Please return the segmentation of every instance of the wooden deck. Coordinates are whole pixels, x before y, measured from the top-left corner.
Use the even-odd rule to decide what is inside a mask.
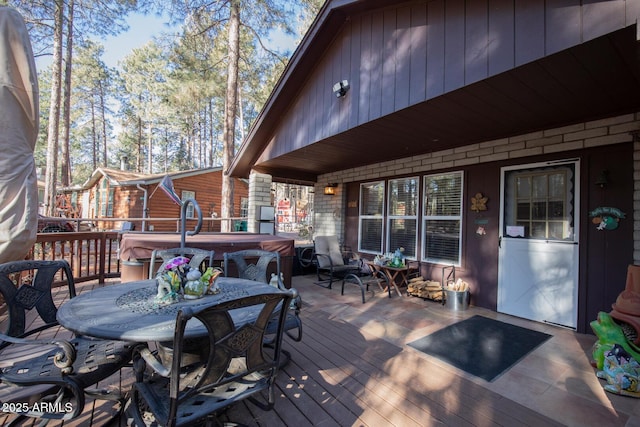
[[[303,298],[304,339],[300,344],[286,339],[285,348],[292,353],[292,360],[280,373],[277,383],[277,402],[273,411],[263,411],[250,404],[240,404],[232,408],[222,418],[252,426],[430,426],[434,425],[477,426],[623,426],[640,425],[640,400],[605,393],[589,362],[590,349],[596,337],[542,324],[530,322],[471,306],[467,311],[454,312],[434,302],[406,296],[389,298],[379,291],[362,305],[359,289],[349,286],[344,296],[340,295],[340,283],[331,290],[314,285],[312,276],[296,276],[293,283]],[[491,384],[408,347],[407,343],[474,314],[480,314],[555,335]],[[114,409],[105,403],[88,401],[82,417],[63,424],[67,426],[102,425]],[[132,380],[130,369],[125,369],[107,385],[127,389]],[[114,425],[128,425],[129,420],[123,415]],[[79,285],[83,293],[95,285]],[[3,423],[10,421],[13,416],[4,416]]]

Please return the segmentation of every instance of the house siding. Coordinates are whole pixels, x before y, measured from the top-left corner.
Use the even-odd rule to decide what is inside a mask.
[[[280,126],[256,163],[261,163],[407,108],[580,44],[635,23],[639,15],[640,2],[618,0],[583,4],[580,0],[540,1],[471,0],[441,0],[410,3],[350,16],[320,59],[288,111],[283,115]],[[347,78],[355,96],[347,96],[336,103],[331,89],[333,84]],[[537,150],[533,149],[520,154],[527,155]],[[527,79],[540,78],[528,74]]]
[[[90,195],[89,207],[83,207],[82,217],[96,219],[95,226],[100,229],[120,229],[123,221],[114,221],[109,219],[114,218],[126,219],[130,218],[141,219],[145,216],[143,211],[144,201],[144,192],[134,185],[111,185],[106,187],[114,189],[113,215],[108,217],[101,217],[100,212],[95,212],[97,189],[101,188],[102,182],[108,178],[102,177],[89,189]],[[209,231],[216,232],[221,230],[220,220],[214,221],[209,219],[215,216],[220,217],[222,179],[222,171],[216,171],[172,179],[177,196],[181,196],[183,191],[193,191],[203,216],[202,232]],[[151,226],[153,232],[175,232],[180,231],[180,206],[169,199],[157,184],[151,184],[146,186],[148,193],[148,214],[145,220],[147,227]],[[241,217],[241,202],[243,198],[248,198],[248,185],[245,181],[234,178],[235,182],[234,193],[234,217]],[[186,222],[187,230],[193,230],[198,222],[194,219]],[[135,220],[135,231],[141,231],[141,220]],[[171,220],[161,220],[164,218],[176,218]]]
[[[495,310],[497,297],[500,182],[500,168],[509,165],[573,158],[581,158],[581,201],[580,252],[579,331],[589,331],[588,323],[597,316],[598,311],[609,311],[617,295],[624,289],[627,264],[640,263],[640,142],[635,141],[634,134],[640,130],[640,112],[530,133],[402,159],[334,172],[320,176],[315,189],[315,235],[337,234],[345,244],[357,250],[358,244],[358,213],[359,183],[403,176],[423,175],[449,170],[463,170],[465,174],[463,233],[463,257],[459,275],[472,283],[472,304]],[[586,213],[598,206],[615,206],[628,214],[615,232],[596,231]],[[485,237],[476,235],[475,214],[468,212],[468,200],[478,191],[489,197]],[[593,184],[601,170],[610,170],[610,184],[604,192]],[[423,276],[440,280],[440,266],[422,262]],[[324,196],[321,189],[326,182],[340,183],[337,196]]]

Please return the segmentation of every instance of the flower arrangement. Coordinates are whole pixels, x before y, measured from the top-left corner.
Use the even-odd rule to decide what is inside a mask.
[[[206,294],[216,294],[221,290],[215,285],[215,280],[222,272],[220,268],[209,267],[203,272],[196,268],[189,267],[189,259],[182,256],[178,256],[166,262],[165,267],[156,275],[156,279],[158,290],[155,298],[157,302],[169,304],[178,301],[182,298],[187,299],[193,299],[200,298]]]
[[[394,252],[392,260],[389,265],[392,267],[404,267],[405,263],[404,258],[403,252],[404,254],[404,249],[405,248],[401,247]]]

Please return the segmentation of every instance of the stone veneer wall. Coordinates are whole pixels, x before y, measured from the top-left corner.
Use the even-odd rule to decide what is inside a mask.
[[[343,241],[344,235],[342,215],[346,202],[342,185],[349,182],[370,180],[410,173],[426,173],[441,169],[546,154],[594,147],[629,142],[640,129],[640,112],[634,114],[630,114],[592,121],[506,138],[436,152],[339,171],[319,176],[315,187],[314,210],[314,235],[336,234]],[[633,258],[635,264],[640,264],[640,142],[637,137],[634,146],[634,251]],[[325,184],[330,182],[339,184],[336,196],[324,196],[323,191]]]
[[[249,177],[249,189],[248,212],[248,224],[247,231],[257,233],[259,230],[258,224],[259,206],[272,206],[271,195],[271,189],[272,179],[271,175],[262,174],[252,170]]]

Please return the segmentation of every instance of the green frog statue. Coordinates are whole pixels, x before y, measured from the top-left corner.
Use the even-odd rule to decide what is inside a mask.
[[[219,287],[215,284],[215,279],[221,274],[221,270],[216,268],[208,267],[203,274],[197,269],[191,269],[186,275],[186,281],[184,287],[184,299],[197,299],[202,297],[206,294],[215,294],[220,291]]]
[[[597,370],[596,374],[598,378],[605,379],[608,383],[603,387],[606,391],[616,394],[633,397],[640,398],[640,388],[639,384],[640,376],[640,349],[627,339],[621,326],[616,323],[609,313],[600,312],[597,319],[589,324],[598,338],[592,349],[593,363]]]

